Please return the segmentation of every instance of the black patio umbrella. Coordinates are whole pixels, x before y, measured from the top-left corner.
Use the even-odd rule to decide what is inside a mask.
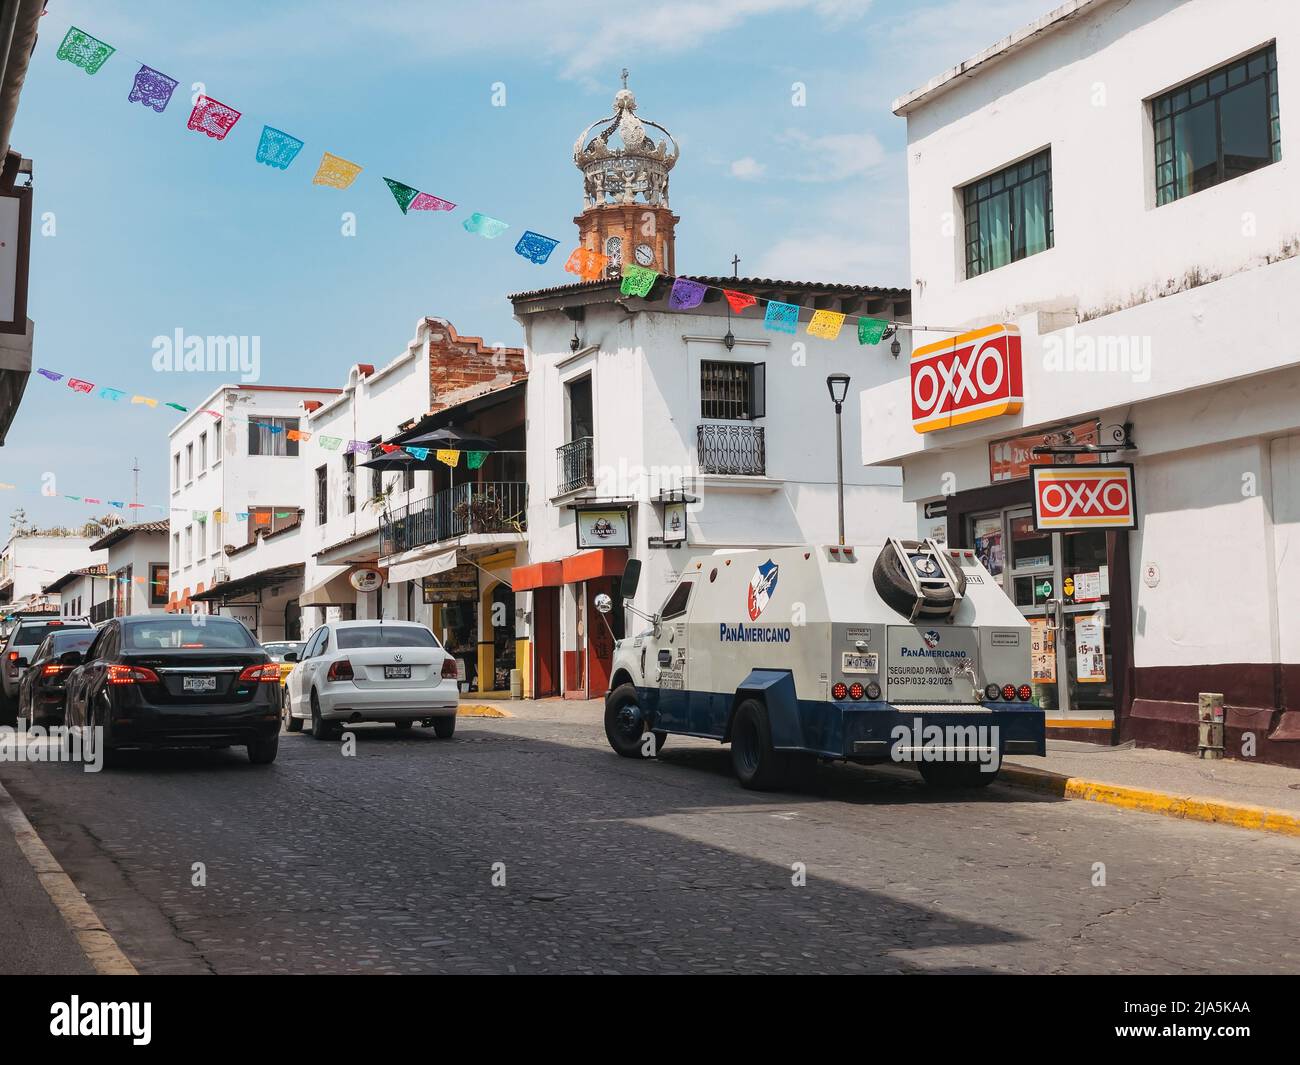
[[[403,445],[426,447],[433,449],[451,449],[465,451],[476,451],[491,452],[499,449],[500,445],[498,441],[492,438],[485,437],[459,429],[454,426],[446,426],[403,441]]]
[[[432,455],[422,461],[404,451],[399,450],[386,454],[381,454],[375,458],[359,464],[360,466],[375,469],[382,472],[401,471],[408,469],[432,469],[435,460]]]

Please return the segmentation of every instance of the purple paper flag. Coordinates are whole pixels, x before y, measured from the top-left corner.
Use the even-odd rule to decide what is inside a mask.
[[[674,282],[671,292],[669,302],[670,308],[678,310],[694,308],[702,303],[707,291],[707,285],[684,278],[677,278]]]
[[[133,86],[128,96],[128,102],[137,102],[160,113],[166,108],[178,84],[177,80],[169,77],[143,64],[135,77]]]

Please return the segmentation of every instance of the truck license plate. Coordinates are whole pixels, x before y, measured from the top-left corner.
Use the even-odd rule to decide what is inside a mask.
[[[841,672],[845,674],[873,674],[879,672],[878,661],[879,657],[878,653],[867,653],[846,652],[842,653],[842,665]]]
[[[384,667],[384,675],[385,679],[411,679],[411,667],[408,665],[390,665]]]
[[[216,687],[216,676],[188,676],[183,678],[183,690],[196,692],[215,691]]]

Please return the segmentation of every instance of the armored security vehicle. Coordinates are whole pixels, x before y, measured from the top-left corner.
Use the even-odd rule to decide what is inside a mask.
[[[914,764],[929,784],[946,787],[978,787],[992,782],[1005,754],[1045,755],[1045,713],[1032,703],[1030,625],[971,551],[946,548],[932,540],[891,540],[873,548],[818,546],[716,553],[692,558],[646,632],[616,642],[604,727],[613,750],[626,757],[652,757],[672,733],[729,742],[733,765],[742,786],[762,789],[796,783],[820,759]],[[633,595],[641,573],[639,560],[630,560],[621,585],[625,596]],[[596,607],[607,614],[613,603],[603,595]]]

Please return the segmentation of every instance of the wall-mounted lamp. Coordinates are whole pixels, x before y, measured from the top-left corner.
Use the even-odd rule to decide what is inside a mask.
[[[730,329],[729,329],[722,339],[722,341],[729,352],[734,349],[736,339]]]
[[[581,341],[578,334],[577,323],[575,320],[574,327],[574,334],[570,341],[570,347],[571,351],[576,353],[581,346]]]

